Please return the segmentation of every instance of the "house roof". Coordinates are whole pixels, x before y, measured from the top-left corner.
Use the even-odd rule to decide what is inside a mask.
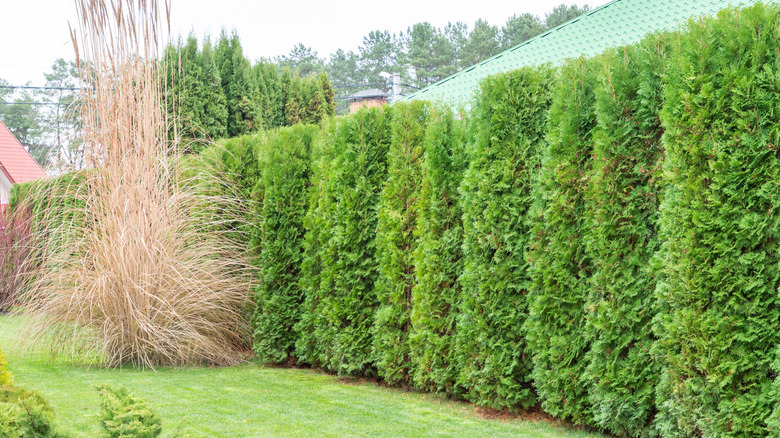
[[[389,94],[381,90],[375,88],[372,89],[360,91],[352,95],[347,97],[348,100],[358,100],[374,98],[385,98],[389,97]]]
[[[757,0],[614,0],[553,29],[470,67],[399,100],[427,100],[446,103],[454,106],[469,105],[475,94],[482,79],[494,74],[547,63],[557,64],[569,58],[575,58],[581,55],[593,56],[602,52],[607,48],[637,42],[649,33],[665,30],[674,30],[692,17],[714,14],[729,6],[739,7],[757,3]],[[772,3],[778,0],[768,0]]]
[[[0,171],[9,179],[11,183],[22,183],[31,181],[36,179],[48,177],[42,168],[13,135],[7,127],[0,120]]]

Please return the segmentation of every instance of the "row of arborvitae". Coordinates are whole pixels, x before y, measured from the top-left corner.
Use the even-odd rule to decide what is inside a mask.
[[[348,375],[379,376],[389,383],[445,393],[491,408],[516,410],[538,404],[551,415],[622,436],[780,436],[780,329],[780,111],[780,13],[776,7],[758,6],[696,21],[679,33],[654,35],[633,46],[614,49],[592,59],[575,59],[554,70],[547,66],[488,77],[469,116],[426,103],[398,104],[334,120],[319,133],[315,128],[293,128],[257,137],[256,151],[262,171],[254,191],[258,229],[253,247],[262,273],[254,319],[256,352],[267,362],[297,361]]]

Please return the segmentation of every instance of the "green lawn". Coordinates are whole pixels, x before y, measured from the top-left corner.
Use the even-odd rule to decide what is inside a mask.
[[[130,369],[86,369],[42,353],[28,354],[17,346],[13,336],[18,319],[4,315],[0,320],[0,346],[6,354],[16,385],[37,391],[47,398],[54,409],[61,429],[77,436],[92,437],[99,433],[97,418],[99,399],[93,385],[101,383],[122,384],[147,401],[163,419],[164,436],[222,437],[325,436],[421,437],[442,436],[469,437],[587,437],[595,434],[571,430],[547,422],[515,419],[491,420],[479,416],[472,405],[453,402],[434,395],[406,392],[369,383],[343,383],[334,377],[310,370],[267,368],[253,363],[227,368],[159,369],[155,372]]]

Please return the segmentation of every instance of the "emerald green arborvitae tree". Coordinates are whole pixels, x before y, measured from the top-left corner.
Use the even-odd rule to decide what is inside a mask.
[[[319,132],[319,128],[315,126],[299,125],[268,133],[263,148],[262,182],[264,195],[261,203],[260,244],[261,250],[258,264],[261,268],[261,279],[257,292],[257,306],[253,317],[254,337],[254,349],[260,359],[266,362],[281,363],[289,360],[294,353],[296,337],[294,326],[299,321],[304,297],[299,286],[303,254],[304,230],[303,221],[308,205],[308,188],[311,174],[310,163],[311,144]]]
[[[313,142],[311,154],[311,182],[308,193],[308,208],[303,222],[305,231],[299,286],[304,296],[300,319],[294,328],[297,334],[295,346],[295,354],[299,362],[319,367],[324,366],[324,343],[319,339],[315,329],[325,327],[327,323],[320,312],[322,300],[320,285],[322,269],[322,258],[327,249],[333,218],[325,214],[333,209],[335,199],[328,185],[333,177],[335,169],[330,166],[335,154],[336,127],[334,121],[324,127],[319,141]]]
[[[778,291],[780,287],[780,213],[780,111],[780,13],[776,6],[756,5],[745,10],[725,10],[716,17],[690,22],[670,60],[664,108],[662,112],[667,152],[664,174],[670,186],[662,205],[661,230],[666,243],[663,282],[658,289],[658,300],[663,306],[658,318],[659,356],[666,359],[658,397],[661,432],[665,436],[767,437],[767,423],[775,403],[770,389],[778,371],[771,369],[775,351],[780,341]]]
[[[215,52],[215,62],[219,70],[222,86],[226,99],[228,113],[227,124],[227,133],[229,137],[233,137],[251,133],[262,128],[262,120],[258,103],[259,93],[256,76],[253,71],[248,60],[244,57],[239,38],[235,33],[229,36],[223,31],[219,38]]]
[[[390,142],[390,107],[381,107],[361,111],[348,117],[336,119],[325,135],[325,147],[330,148],[333,159],[321,164],[328,168],[321,193],[322,201],[317,214],[323,216],[316,221],[324,227],[317,232],[316,240],[308,240],[310,244],[319,243],[317,267],[306,274],[319,272],[318,294],[306,303],[315,303],[311,341],[301,340],[300,345],[306,355],[316,358],[315,362],[342,375],[370,375],[376,373],[372,352],[372,327],[377,302],[375,283],[379,274],[376,252],[377,209],[382,189],[387,178],[386,158]],[[312,342],[318,343],[312,351],[305,350]],[[309,289],[306,294],[311,294],[315,289]],[[299,326],[304,328],[308,319]]]
[[[475,403],[495,409],[529,407],[536,403],[531,381],[531,360],[527,354],[523,325],[527,316],[527,294],[530,284],[526,253],[531,235],[531,224],[528,213],[532,203],[532,186],[539,169],[539,157],[544,148],[548,111],[552,95],[553,73],[548,68],[527,69],[491,76],[484,82],[475,109],[475,143],[461,189],[463,206],[464,244],[464,265],[462,274],[463,300],[457,327],[457,346],[460,356],[459,384],[464,388],[466,398]]]
[[[377,260],[381,274],[376,283],[376,294],[380,304],[376,312],[373,330],[373,345],[378,373],[389,384],[409,385],[411,374],[409,335],[411,322],[412,292],[416,280],[413,254],[418,245],[416,230],[424,154],[424,141],[429,105],[421,101],[415,101],[409,104],[398,104],[393,106],[391,127],[392,135],[387,159],[388,177],[381,196],[378,212],[377,247]]]
[[[655,306],[654,296],[655,282],[651,261],[659,247],[658,230],[663,154],[660,112],[663,100],[663,78],[669,36],[653,35],[636,45],[609,51],[604,58],[604,67],[596,92],[596,109],[599,126],[594,142],[590,205],[592,217],[589,247],[592,258],[592,285],[586,309],[586,331],[592,339],[591,348],[587,355],[587,376],[591,381],[590,398],[595,424],[618,436],[645,436],[654,434],[650,425],[655,413],[655,389],[660,371],[660,365],[651,355],[654,338],[651,327]]]
[[[228,112],[226,104],[226,98],[221,85],[221,79],[219,71],[215,61],[214,53],[209,39],[204,40],[199,58],[201,66],[200,96],[203,101],[203,117],[201,121],[201,127],[211,139],[220,139],[227,137],[227,124]]]
[[[556,417],[570,419],[578,424],[591,422],[591,410],[588,398],[588,381],[585,377],[587,362],[584,357],[590,347],[590,340],[585,331],[584,307],[588,296],[592,263],[586,249],[586,236],[588,232],[587,193],[596,120],[594,102],[594,87],[597,80],[596,61],[579,58],[568,62],[561,69],[560,77],[549,114],[548,146],[542,162],[542,170],[533,214],[534,224],[529,255],[532,283],[529,299],[529,314],[526,325],[529,350],[533,357],[533,380],[544,410]]]
[[[458,190],[467,164],[464,136],[463,118],[457,120],[450,109],[442,107],[431,108],[425,135],[424,155],[417,224],[418,243],[413,258],[415,269],[415,284],[412,290],[411,331],[409,335],[410,355],[413,382],[416,387],[426,391],[453,394],[458,371],[454,341],[461,290],[458,278],[462,270],[462,250],[463,230]]]

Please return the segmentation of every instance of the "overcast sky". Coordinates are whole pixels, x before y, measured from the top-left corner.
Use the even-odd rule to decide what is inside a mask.
[[[243,46],[245,56],[254,61],[263,57],[270,58],[288,53],[299,42],[313,48],[321,58],[327,58],[338,49],[357,50],[364,36],[373,30],[386,30],[397,33],[416,23],[427,21],[440,28],[449,22],[462,21],[471,26],[476,19],[483,18],[493,25],[502,26],[510,15],[529,12],[542,18],[558,4],[587,4],[593,7],[605,4],[610,0],[497,0],[446,1],[442,0],[396,0],[387,2],[302,0],[253,1],[249,0],[171,0],[171,23],[173,37],[186,36],[193,29],[200,40],[207,33],[216,38],[222,28],[237,31]],[[43,73],[49,71],[54,60],[60,58],[73,59],[73,50],[68,31],[68,22],[75,24],[75,8],[73,0],[4,0],[0,30],[0,77],[17,86],[30,81],[39,86],[44,82]]]

